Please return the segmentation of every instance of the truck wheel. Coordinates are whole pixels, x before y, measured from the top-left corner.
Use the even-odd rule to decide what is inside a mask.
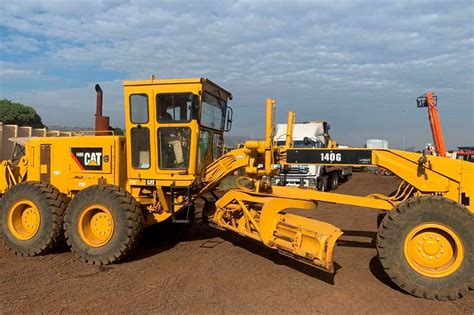
[[[474,215],[465,207],[451,200],[437,196],[428,196],[426,197],[416,197],[398,205],[385,216],[379,229],[377,240],[378,256],[386,272],[393,282],[410,294],[427,299],[454,300],[465,295],[474,288],[474,231],[472,227],[474,223]]]
[[[326,192],[327,190],[327,178],[322,178],[318,183],[318,190],[322,192]]]
[[[101,265],[113,263],[124,259],[137,245],[143,229],[144,216],[140,207],[131,194],[119,187],[112,185],[95,185],[80,191],[72,200],[66,212],[65,219],[65,233],[67,242],[73,252],[84,262]]]
[[[339,181],[339,174],[336,172],[334,172],[330,174],[329,179],[329,190],[334,190],[338,187]]]
[[[67,205],[67,201],[66,197],[50,184],[37,182],[26,182],[14,186],[6,192],[1,201],[1,217],[0,224],[2,241],[8,249],[17,255],[24,256],[33,256],[47,253],[56,247],[63,238],[63,215]]]

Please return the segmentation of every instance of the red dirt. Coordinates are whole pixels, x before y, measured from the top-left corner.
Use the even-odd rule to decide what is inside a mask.
[[[147,231],[138,249],[127,262],[115,265],[99,267],[87,265],[80,262],[66,249],[53,254],[31,258],[16,257],[0,246],[0,313],[25,313],[38,312],[69,313],[73,312],[142,313],[310,313],[472,313],[474,302],[474,294],[453,302],[429,301],[412,297],[395,288],[385,274],[377,258],[374,243],[377,211],[363,208],[326,204],[319,209],[315,217],[335,224],[345,231],[336,248],[335,259],[337,272],[333,275],[289,259],[255,242],[230,233],[213,229],[197,222],[186,233],[176,234],[171,226],[159,226]],[[356,173],[353,179],[339,188],[337,192],[361,195],[377,192],[387,193],[394,189],[398,182],[396,178]]]

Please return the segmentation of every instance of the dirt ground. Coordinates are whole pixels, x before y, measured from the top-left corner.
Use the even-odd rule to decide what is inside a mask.
[[[335,252],[336,271],[334,275],[315,269],[283,256],[255,242],[227,232],[216,230],[199,223],[195,224],[185,233],[177,233],[173,227],[161,226],[147,231],[138,249],[131,259],[121,264],[101,267],[87,265],[80,262],[66,249],[53,254],[31,258],[16,257],[0,246],[0,313],[130,313],[273,313],[400,313],[449,314],[474,313],[474,294],[453,302],[428,301],[412,297],[396,289],[385,275],[377,258],[374,243],[377,211],[363,208],[326,204],[319,209],[315,217],[335,224],[344,230]],[[393,177],[384,177],[363,173],[355,173],[352,180],[340,186],[337,192],[364,195],[375,192],[387,193],[394,189],[399,181]]]

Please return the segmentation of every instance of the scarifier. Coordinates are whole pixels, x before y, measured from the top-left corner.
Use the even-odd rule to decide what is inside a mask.
[[[3,243],[16,254],[26,256],[44,254],[54,248],[64,236],[72,251],[83,261],[94,264],[110,264],[124,259],[136,246],[144,226],[168,220],[178,224],[192,223],[197,197],[206,199],[202,214],[203,220],[216,227],[232,231],[255,240],[285,255],[330,272],[334,272],[333,257],[334,247],[342,231],[331,224],[290,213],[289,209],[317,210],[318,201],[380,209],[384,215],[381,219],[377,240],[378,256],[388,275],[400,288],[413,295],[430,299],[457,299],[474,287],[474,231],[473,227],[474,163],[389,149],[301,149],[292,147],[293,113],[289,112],[286,144],[278,146],[272,141],[274,100],[267,98],[265,136],[264,141],[248,141],[240,148],[223,155],[223,133],[231,128],[233,111],[227,104],[233,95],[208,79],[200,78],[159,80],[153,77],[149,80],[124,82],[126,136],[116,136],[107,130],[108,118],[103,118],[101,104],[97,107],[96,122],[97,129],[92,135],[80,134],[70,137],[30,138],[25,145],[25,155],[16,161],[3,161],[0,167],[1,225]],[[316,191],[311,189],[274,186],[271,179],[278,171],[271,167],[276,164],[310,164],[348,166],[375,165],[388,169],[403,180],[398,189],[389,195],[374,194],[364,197]],[[237,179],[237,186],[218,198],[214,192],[219,182],[239,169],[246,175]],[[101,103],[102,90],[97,86],[98,99]]]

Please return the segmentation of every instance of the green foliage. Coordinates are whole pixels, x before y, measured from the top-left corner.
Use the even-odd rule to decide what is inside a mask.
[[[114,129],[113,127],[114,134],[117,135],[124,135],[124,130],[120,128],[116,127]]]
[[[30,126],[36,128],[43,128],[44,126],[41,120],[41,118],[37,113],[34,108],[18,103],[13,102],[10,100],[4,99],[0,101],[0,121],[6,124],[14,124],[22,126]]]

